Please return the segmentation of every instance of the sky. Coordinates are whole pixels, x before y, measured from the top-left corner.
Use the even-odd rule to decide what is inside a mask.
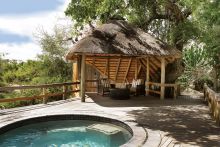
[[[39,33],[39,29],[43,29],[48,32],[52,32],[52,30],[55,24],[59,25],[60,24],[65,26],[70,23],[70,19],[66,18],[64,12],[70,0],[0,0],[0,54],[4,54],[4,58],[9,59],[23,60],[24,61],[30,59],[36,59],[37,55],[41,53],[42,51],[36,39],[36,34]]]

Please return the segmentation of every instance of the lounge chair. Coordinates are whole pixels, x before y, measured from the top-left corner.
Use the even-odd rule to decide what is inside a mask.
[[[99,93],[100,93],[104,96],[105,95],[109,95],[110,89],[109,91],[110,87],[110,83],[109,79],[105,78],[101,78],[103,79],[100,79],[98,89],[99,89]]]

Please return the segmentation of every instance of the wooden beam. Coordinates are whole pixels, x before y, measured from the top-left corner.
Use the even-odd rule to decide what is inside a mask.
[[[139,78],[138,77],[138,58],[134,58],[136,59],[135,62],[136,60],[135,69],[135,79]]]
[[[132,59],[131,57],[128,63],[127,69],[125,73],[124,82],[126,81],[127,77],[131,64]]]
[[[149,58],[147,58],[147,60],[146,65],[147,63],[146,70],[146,82],[150,82],[150,66],[148,65],[150,65],[149,61],[150,63]],[[150,91],[149,87],[150,89],[149,85],[146,85],[146,94],[149,95],[149,89]]]
[[[150,65],[149,65],[151,68],[149,68],[150,69],[150,72],[151,73],[150,76],[154,77],[155,79],[158,79],[160,77],[157,74],[155,67],[151,65],[151,62],[149,58],[149,63],[150,63]],[[147,63],[147,60],[144,60],[144,59],[140,59],[140,61],[142,61],[141,63],[143,63],[141,64],[146,72],[147,65],[144,64]],[[142,64],[143,64],[143,65]]]
[[[165,62],[165,58],[161,58],[161,84],[165,84],[165,67],[166,63]],[[161,92],[160,99],[163,100],[165,95],[165,86],[161,85]]]
[[[95,65],[93,65],[93,63],[87,61],[86,63],[96,68],[96,70],[100,72],[100,74],[104,75],[104,71],[102,71]]]
[[[86,75],[86,65],[85,61],[86,55],[84,54],[82,54],[81,63],[81,79],[80,86],[81,100],[83,102],[85,102],[85,94],[86,82],[85,84],[86,79],[85,81]]]
[[[158,72],[159,68],[160,70],[160,66],[158,67],[154,62],[154,61],[149,58],[149,61],[151,69],[154,71],[155,75],[155,78],[156,76],[159,81],[160,76]]]
[[[116,81],[117,81],[117,77],[119,68],[120,67],[121,59],[120,57],[118,60],[118,63],[116,67],[115,80]]]
[[[107,61],[107,71],[108,79],[110,79],[110,69],[109,64],[110,66],[110,61],[108,60],[110,60],[108,56]]]
[[[150,64],[149,65],[151,66],[151,70],[152,68],[155,73],[157,72],[157,71],[160,67],[157,66],[153,61],[154,60],[151,60],[148,56],[149,62]],[[143,63],[147,63],[147,60],[143,59],[142,58],[143,62]]]
[[[14,98],[0,99],[0,103],[9,102],[21,101],[32,100],[37,99],[41,99],[45,97],[49,97],[54,96],[63,95],[64,93],[65,92],[61,92],[57,93],[48,93],[44,95],[39,95],[28,97],[20,97]],[[66,94],[72,93],[75,92],[79,92],[79,90],[75,90],[73,91],[67,91]]]
[[[10,91],[17,90],[32,89],[43,88],[58,87],[62,87],[63,85],[67,85],[67,86],[69,85],[80,84],[80,82],[64,82],[66,83],[61,83],[47,84],[30,86],[26,85],[28,86],[18,86],[4,87],[0,87],[0,91]]]
[[[92,60],[92,65],[95,65],[96,59],[94,56]]]
[[[141,68],[143,66],[139,65],[138,70],[137,76],[140,74]]]
[[[109,72],[108,74],[109,70],[109,58],[106,58],[105,70],[104,75],[108,77],[109,79]]]

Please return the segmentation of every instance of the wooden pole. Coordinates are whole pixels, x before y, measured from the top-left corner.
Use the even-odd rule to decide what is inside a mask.
[[[78,67],[77,65],[78,69],[78,80],[81,81],[81,64],[82,56],[79,56],[77,59],[77,63]],[[79,92],[79,97],[81,97],[81,92]],[[82,88],[80,86],[82,85],[80,85],[79,88]]]
[[[174,88],[174,99],[178,98],[177,97],[178,91],[177,93],[178,89],[177,85],[175,85]]]
[[[44,95],[43,99],[43,103],[46,104],[47,104],[46,89],[47,88],[42,88],[42,94]]]
[[[65,85],[61,86],[63,87],[63,100],[65,100],[67,95],[66,91],[67,93],[67,86]]]
[[[161,58],[161,92],[160,99],[163,100],[165,96],[165,85],[164,87],[165,81],[165,58]]]
[[[73,75],[72,79],[73,77],[73,82],[78,82],[79,80],[79,79],[78,64],[79,66],[78,61],[78,60],[74,62],[73,65]],[[78,90],[78,88],[79,90],[78,85],[73,85],[72,88],[72,90]],[[79,95],[78,91],[77,93],[73,93],[73,96],[79,96]]]
[[[86,84],[85,86],[86,82],[85,84],[86,73],[86,69],[85,58],[86,58],[85,54],[82,54],[81,63],[81,79],[80,86],[81,100],[83,102],[85,102],[85,88]]]
[[[149,58],[147,58],[147,62],[146,65],[147,63],[146,70],[146,82],[150,82],[150,68],[149,64],[150,64],[149,62]],[[146,94],[149,95],[149,84],[146,84]]]

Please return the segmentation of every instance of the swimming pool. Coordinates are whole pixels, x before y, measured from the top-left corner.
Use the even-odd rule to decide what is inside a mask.
[[[132,131],[125,128],[129,127],[121,122],[105,119],[107,118],[97,118],[89,116],[80,117],[76,118],[77,117],[58,116],[54,116],[47,118],[49,117],[31,119],[24,121],[18,122],[9,126],[5,128],[5,133],[1,133],[0,138],[0,146],[5,147],[9,146],[18,147],[41,147],[39,146],[46,147],[117,147],[126,143],[132,136]]]

